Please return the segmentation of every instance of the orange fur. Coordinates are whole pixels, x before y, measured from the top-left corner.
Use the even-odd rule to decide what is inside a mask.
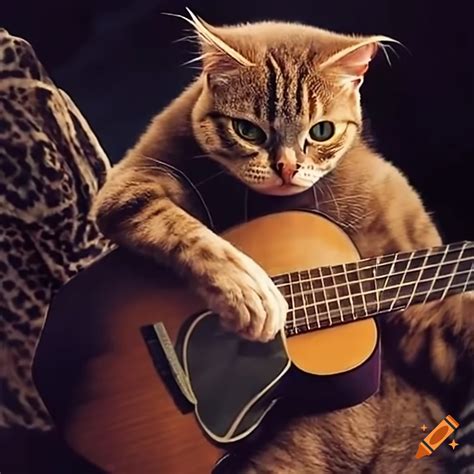
[[[173,268],[189,277],[197,291],[207,299],[211,308],[221,313],[227,324],[248,338],[270,339],[284,321],[285,307],[259,268],[204,225],[206,214],[195,194],[173,169],[187,170],[205,157],[247,187],[269,195],[279,193],[282,188],[274,162],[280,146],[291,150],[291,157],[301,164],[293,186],[285,189],[288,196],[314,196],[314,206],[338,222],[349,232],[364,257],[437,245],[442,241],[419,196],[401,172],[368,147],[361,138],[360,80],[352,80],[365,72],[374,48],[357,52],[359,47],[378,44],[385,37],[364,38],[340,35],[304,25],[269,22],[217,28],[201,23],[197,31],[203,40],[203,73],[155,119],[126,158],[113,169],[95,204],[95,210],[101,230],[111,239],[151,257],[165,259]],[[387,318],[382,331],[387,356],[381,392],[360,406],[330,414],[293,421],[250,461],[245,473],[406,472],[441,472],[440,455],[421,462],[414,462],[414,452],[421,436],[417,426],[437,422],[448,408],[453,416],[460,398],[461,362],[467,359],[472,364],[474,337],[471,316],[474,310],[471,294],[413,308]],[[237,133],[233,119],[243,119],[258,127],[267,139],[262,143],[244,139]],[[308,130],[322,119],[334,122],[334,136],[323,143],[308,139]],[[435,395],[415,385],[420,375],[429,374],[440,388]],[[428,357],[421,368],[417,361],[429,346]],[[224,206],[229,196],[218,197]]]

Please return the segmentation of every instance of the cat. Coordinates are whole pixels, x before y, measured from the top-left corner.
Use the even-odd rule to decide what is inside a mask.
[[[116,243],[168,265],[189,280],[193,288],[221,318],[224,325],[249,340],[269,341],[282,327],[288,307],[265,272],[248,257],[218,236],[217,232],[265,212],[302,207],[313,208],[331,217],[351,236],[363,257],[440,245],[441,238],[421,199],[401,172],[369,147],[364,139],[360,91],[372,58],[391,39],[384,36],[350,36],[296,23],[264,22],[222,27],[211,26],[188,10],[200,44],[201,71],[197,78],[154,119],[134,147],[112,170],[94,202],[93,211],[102,232]],[[424,424],[434,427],[449,408],[451,416],[456,416],[465,385],[465,367],[471,366],[474,347],[473,292],[421,306],[384,318],[382,330],[385,358],[380,392],[359,406],[323,415],[295,419],[243,463],[241,473],[443,472],[443,454],[417,461],[413,456],[423,434],[419,427]]]

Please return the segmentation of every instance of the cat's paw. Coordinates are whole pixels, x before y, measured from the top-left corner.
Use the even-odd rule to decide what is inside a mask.
[[[249,257],[238,250],[227,242],[223,241],[215,249],[216,258],[209,260],[206,264],[206,277],[198,283],[198,292],[205,300],[209,308],[220,316],[223,326],[250,340],[265,342],[271,340],[283,328],[288,310],[288,304],[273,282],[264,270]]]

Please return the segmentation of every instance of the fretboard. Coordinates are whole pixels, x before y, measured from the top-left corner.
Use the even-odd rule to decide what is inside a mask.
[[[473,264],[474,260],[474,242],[461,242],[428,249],[387,255],[339,265],[324,267],[275,276],[274,281],[289,303],[289,311],[285,331],[288,336],[348,322],[382,313],[404,310],[411,305],[422,304],[434,300],[441,300],[452,294],[474,290]]]

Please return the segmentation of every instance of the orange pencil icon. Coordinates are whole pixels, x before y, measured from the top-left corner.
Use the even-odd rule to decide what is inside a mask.
[[[416,459],[431,455],[447,438],[450,435],[459,427],[459,424],[452,416],[448,415],[420,442],[418,449],[415,455]]]

